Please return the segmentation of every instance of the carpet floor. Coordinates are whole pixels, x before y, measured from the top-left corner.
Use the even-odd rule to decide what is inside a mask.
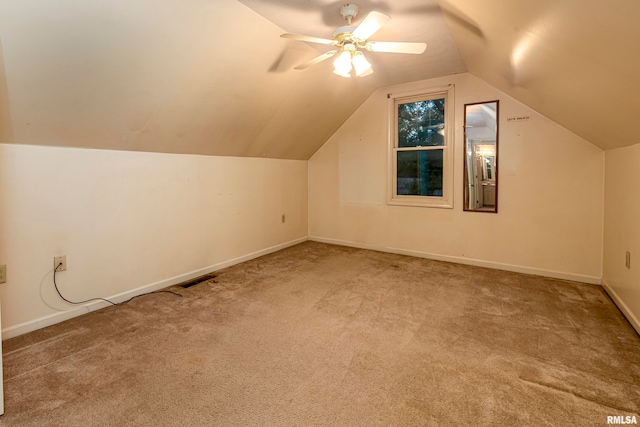
[[[640,338],[599,286],[311,242],[305,243],[216,272],[217,278],[186,288],[172,287],[181,297],[166,293],[147,295],[120,306],[106,308],[4,342],[5,414],[0,420],[2,426],[252,426],[605,426],[609,416],[635,416],[640,423]]]

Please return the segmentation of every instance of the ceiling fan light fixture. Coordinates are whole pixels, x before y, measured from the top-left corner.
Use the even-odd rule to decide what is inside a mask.
[[[353,66],[355,70],[355,74],[360,77],[365,75],[372,74],[370,73],[364,74],[372,68],[372,67],[365,57],[362,52],[358,51],[353,54],[352,61]]]
[[[333,66],[334,64],[334,73],[340,76],[348,78],[352,69],[351,56],[351,52],[349,51],[343,50],[337,57],[334,61]]]
[[[349,78],[351,77],[350,73],[344,73],[336,69],[334,69],[333,73],[337,75],[342,77]]]

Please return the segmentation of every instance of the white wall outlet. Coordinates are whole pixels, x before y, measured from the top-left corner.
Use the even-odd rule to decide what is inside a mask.
[[[630,269],[630,257],[631,255],[629,251],[626,251],[625,264],[626,268]]]
[[[7,279],[6,270],[6,265],[0,265],[0,283],[6,283]]]
[[[67,268],[67,264],[66,255],[61,255],[63,256],[58,256],[54,257],[54,268],[56,272],[65,271]]]

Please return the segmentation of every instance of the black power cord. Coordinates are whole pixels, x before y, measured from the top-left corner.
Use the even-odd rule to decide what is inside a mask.
[[[182,295],[178,293],[168,290],[160,290],[144,293],[133,297],[120,303],[115,303],[107,299],[98,297],[96,298],[91,298],[83,301],[75,302],[77,301],[72,301],[64,297],[60,291],[56,282],[56,273],[58,269],[63,263],[59,263],[55,268],[53,274],[53,281],[55,289],[61,299],[70,304],[76,305],[80,305],[85,304],[92,301],[103,301],[108,303],[114,306],[122,305],[127,303],[136,298],[146,295],[158,293],[169,293],[177,296],[182,297]]]

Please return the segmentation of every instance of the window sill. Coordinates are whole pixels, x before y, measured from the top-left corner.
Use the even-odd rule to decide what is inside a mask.
[[[453,203],[443,199],[439,197],[415,197],[407,196],[405,197],[396,197],[386,201],[388,205],[396,206],[419,207],[432,208],[453,209]]]

